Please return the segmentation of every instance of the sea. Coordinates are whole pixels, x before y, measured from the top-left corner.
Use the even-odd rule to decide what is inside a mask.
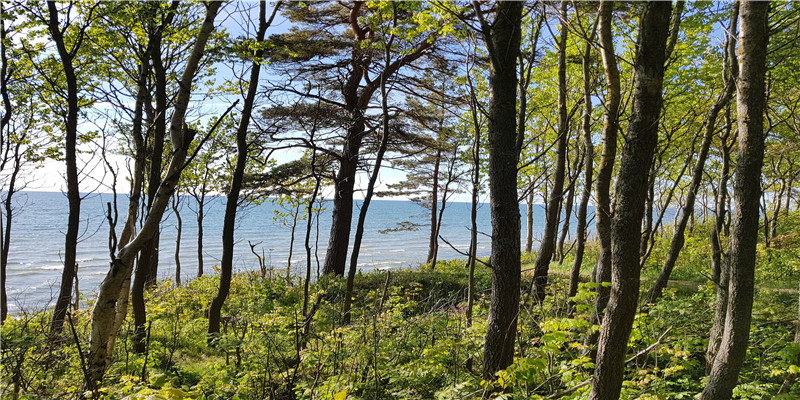
[[[63,192],[16,192],[13,203],[15,208],[12,230],[6,282],[10,313],[39,311],[52,306],[57,295],[63,268],[63,255],[69,203]],[[412,201],[372,200],[368,211],[358,264],[360,271],[419,267],[426,260],[430,225],[429,210]],[[288,264],[291,233],[291,220],[278,216],[290,212],[269,200],[239,209],[235,234],[234,271],[259,270],[258,260],[251,250],[250,243],[277,273],[285,273]],[[108,224],[105,213],[106,203],[115,201],[113,194],[85,194],[81,206],[80,238],[77,248],[79,291],[84,298],[91,297],[97,290],[109,269]],[[440,240],[438,260],[464,259],[470,243],[470,203],[452,202],[447,204],[439,234],[452,246]],[[219,264],[222,252],[222,233],[225,197],[207,197],[204,210],[202,255],[205,273],[215,273],[214,266]],[[186,282],[196,277],[198,268],[196,202],[192,196],[182,196],[179,210],[182,221],[180,248],[181,280]],[[159,278],[174,280],[177,219],[173,210],[168,210],[162,220],[159,247]],[[314,218],[311,238],[313,274],[324,262],[331,221],[332,201],[326,200],[318,218]],[[487,257],[490,253],[491,216],[489,204],[481,203],[478,208],[478,256]],[[306,267],[306,253],[304,245],[306,221],[298,221],[291,260],[292,274],[303,274]],[[544,206],[534,204],[534,239],[540,238],[544,227]],[[117,233],[122,229],[127,209],[127,195],[117,195],[116,200],[119,217]],[[522,227],[521,241],[526,237],[525,217],[527,210],[523,203],[520,207]],[[358,199],[354,204],[353,235],[362,201]],[[574,238],[574,217],[571,234]]]

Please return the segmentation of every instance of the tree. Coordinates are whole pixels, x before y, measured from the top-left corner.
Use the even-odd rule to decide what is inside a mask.
[[[79,229],[81,196],[79,192],[77,158],[77,146],[79,110],[79,90],[75,67],[75,59],[81,49],[85,37],[86,31],[91,23],[93,11],[97,4],[91,5],[86,12],[84,19],[78,27],[72,43],[68,44],[65,38],[66,32],[74,22],[68,11],[63,24],[58,21],[60,12],[55,2],[47,2],[48,17],[47,25],[50,36],[56,48],[64,76],[66,87],[63,99],[67,106],[66,113],[61,115],[64,119],[65,156],[67,188],[67,196],[69,200],[69,211],[67,231],[65,237],[64,265],[59,292],[54,309],[51,324],[51,337],[57,336],[62,330],[67,310],[71,301],[73,284],[77,267],[76,260],[76,252]],[[71,9],[72,2],[67,9]]]
[[[569,132],[569,120],[567,107],[566,60],[568,30],[566,26],[567,16],[567,2],[562,0],[560,9],[561,31],[559,36],[558,53],[558,131],[556,155],[552,185],[548,202],[545,229],[535,263],[531,295],[539,303],[543,302],[546,296],[546,288],[549,268],[556,246],[556,239],[559,222],[560,206],[562,202],[566,167],[567,147]]]
[[[652,2],[645,5],[639,22],[639,34],[634,69],[633,103],[631,117],[626,133],[626,141],[621,153],[620,168],[615,189],[616,204],[611,228],[612,286],[608,309],[603,321],[599,339],[595,373],[592,379],[592,386],[589,399],[614,399],[619,397],[622,383],[627,345],[636,311],[639,292],[641,266],[639,258],[641,227],[645,204],[650,167],[658,136],[657,123],[661,111],[666,41],[670,19],[671,2]],[[601,24],[601,33],[606,27]]]
[[[234,230],[236,222],[236,215],[247,161],[248,149],[248,129],[258,87],[258,83],[264,51],[263,43],[266,33],[282,3],[278,0],[268,20],[267,18],[265,1],[259,3],[259,24],[255,39],[251,46],[252,50],[252,61],[248,85],[239,123],[236,132],[236,142],[237,154],[235,167],[231,180],[227,196],[225,214],[223,226],[223,252],[220,267],[221,271],[219,288],[208,309],[208,340],[210,344],[219,333],[222,307],[229,293],[232,274],[234,242]]]
[[[478,3],[474,3],[475,13],[480,23],[479,31],[483,36],[490,61],[489,83],[490,99],[488,120],[490,200],[492,220],[492,248],[490,262],[492,269],[492,289],[484,351],[483,378],[491,381],[497,372],[509,366],[513,361],[519,305],[521,269],[520,258],[520,220],[517,189],[517,167],[520,151],[517,145],[516,108],[516,90],[517,82],[516,63],[520,50],[521,35],[520,31],[523,2],[501,1],[496,4],[495,18],[491,25],[486,19],[485,12]]]
[[[748,345],[753,300],[755,259],[758,236],[759,205],[761,194],[760,180],[764,154],[764,125],[766,57],[769,39],[768,19],[770,4],[766,2],[739,2],[740,20],[739,42],[740,46],[739,75],[737,81],[737,123],[739,131],[738,157],[736,167],[733,197],[734,201],[733,225],[727,254],[723,265],[728,275],[728,289],[727,308],[723,332],[717,353],[713,360],[709,379],[701,395],[702,400],[721,399],[730,399],[738,378]]]
[[[307,92],[296,89],[298,80],[309,86],[321,85],[324,92],[318,99],[343,111],[347,116],[340,142],[341,149],[338,153],[339,166],[334,181],[335,186],[330,237],[322,274],[344,274],[349,242],[352,217],[353,193],[360,153],[364,139],[370,132],[366,125],[367,116],[366,112],[381,81],[397,74],[402,66],[411,64],[430,50],[439,34],[436,18],[429,13],[424,3],[403,3],[397,23],[408,40],[397,40],[394,52],[403,54],[385,68],[377,62],[381,57],[375,55],[382,38],[372,25],[381,22],[381,13],[375,12],[389,6],[389,2],[367,3],[356,0],[352,5],[343,3],[294,3],[287,5],[286,13],[292,21],[305,23],[309,28],[271,37],[271,41],[281,50],[271,53],[272,60],[286,63],[328,57],[327,62],[314,63],[314,68],[300,67],[281,90],[301,96],[308,96]],[[340,67],[344,65],[348,66],[343,74]]]
[[[87,361],[87,385],[90,389],[101,380],[108,366],[113,351],[116,334],[116,309],[123,283],[129,279],[135,257],[145,244],[155,233],[176,186],[185,163],[189,147],[197,132],[185,126],[185,116],[190,98],[192,82],[204,52],[205,46],[213,29],[214,20],[221,5],[220,1],[206,4],[206,15],[180,80],[180,88],[173,107],[173,112],[169,127],[170,137],[174,152],[166,172],[166,177],[161,183],[158,193],[138,234],[116,253],[113,244],[110,249],[112,259],[110,269],[100,287],[95,305],[92,311],[90,343]]]
[[[728,28],[728,34],[725,44],[725,65],[732,67],[726,69],[723,74],[724,85],[721,92],[716,101],[706,115],[703,125],[703,139],[692,173],[692,179],[683,205],[679,222],[675,225],[672,239],[665,263],[662,269],[646,299],[646,303],[653,303],[660,297],[663,290],[666,286],[679,254],[685,242],[684,234],[690,217],[695,213],[695,200],[701,184],[707,159],[716,128],[716,122],[719,114],[727,105],[735,89],[734,81],[736,73],[735,62],[735,42],[732,38],[736,30],[736,19],[739,15],[735,11]]]
[[[592,274],[592,282],[602,283],[611,281],[611,205],[610,190],[616,156],[621,96],[620,83],[620,74],[614,48],[614,38],[612,34],[612,12],[615,4],[610,1],[601,1],[598,13],[598,37],[607,91],[605,98],[601,157],[598,167],[595,191],[596,201],[595,213],[596,217],[596,227],[599,246],[597,259]],[[600,285],[597,289],[594,306],[595,310],[590,320],[594,324],[600,324],[608,301],[609,289],[606,285]],[[590,344],[595,344],[597,336],[593,335],[589,339]]]

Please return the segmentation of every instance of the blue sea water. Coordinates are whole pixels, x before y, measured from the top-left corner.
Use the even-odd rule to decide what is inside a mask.
[[[64,193],[42,192],[22,192],[15,195],[16,212],[13,223],[7,275],[7,289],[10,312],[41,310],[52,304],[57,295],[63,266],[64,235],[66,230],[68,203]],[[419,266],[427,256],[429,228],[429,211],[410,201],[375,200],[370,204],[358,265],[363,272],[379,268],[399,268]],[[268,201],[240,211],[235,236],[234,270],[239,271],[259,269],[257,260],[247,242],[260,243],[256,248],[276,270],[285,271],[288,260],[291,226],[275,220],[276,205]],[[109,267],[108,228],[105,216],[106,202],[113,201],[112,194],[92,194],[85,197],[81,206],[81,231],[77,252],[81,295],[89,296],[96,291]],[[184,282],[196,276],[198,267],[197,244],[196,202],[189,196],[182,198],[181,216],[183,221],[182,239],[180,245],[181,277]],[[212,266],[219,264],[222,250],[221,237],[225,201],[224,197],[214,197],[205,208],[203,251],[205,273],[214,273]],[[466,253],[469,243],[470,203],[448,203],[439,234],[461,251]],[[169,209],[162,222],[159,252],[159,274],[161,278],[174,277],[175,270],[174,256],[177,220]],[[317,255],[320,264],[324,262],[331,220],[330,205],[327,201],[327,208],[319,217],[318,250],[314,248],[316,229],[312,234],[312,271],[317,271]],[[478,255],[484,257],[490,254],[491,217],[488,204],[480,204],[478,215]],[[304,244],[305,224],[302,220],[297,228],[292,259],[293,274],[305,271],[306,261]],[[540,238],[544,222],[544,207],[534,206],[534,238]],[[465,258],[440,240],[439,260]],[[127,196],[120,195],[117,199],[120,220],[118,227],[122,226],[127,208]],[[404,230],[381,233],[409,222],[419,230]],[[521,240],[525,238],[525,205],[521,205],[522,231]],[[361,201],[356,201],[354,215],[357,216]],[[351,231],[355,232],[356,217]]]

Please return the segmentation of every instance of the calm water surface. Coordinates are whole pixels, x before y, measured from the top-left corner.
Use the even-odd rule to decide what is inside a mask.
[[[67,198],[63,193],[41,192],[22,192],[14,195],[18,211],[14,219],[7,274],[7,289],[10,312],[39,310],[52,304],[57,294],[63,267],[62,263],[68,208]],[[427,255],[429,230],[427,210],[410,201],[375,200],[370,205],[358,265],[363,272],[379,268],[400,268],[416,266],[424,262]],[[285,270],[288,261],[291,226],[275,219],[276,206],[270,201],[241,211],[235,236],[234,270],[239,271],[258,269],[257,258],[251,253],[248,242],[261,243],[255,248],[266,257],[268,264],[279,270]],[[109,268],[108,227],[104,214],[106,202],[113,201],[111,194],[93,194],[85,197],[81,206],[81,231],[77,251],[80,291],[84,295],[95,292]],[[196,276],[198,267],[197,240],[196,203],[191,197],[183,197],[180,214],[183,221],[182,239],[180,245],[181,277],[184,282]],[[203,256],[205,273],[213,272],[212,266],[219,264],[222,250],[221,239],[225,199],[217,196],[206,206],[204,224]],[[470,203],[448,203],[440,235],[465,253],[469,246]],[[162,224],[159,252],[159,274],[161,278],[175,277],[174,253],[176,245],[177,219],[169,209]],[[489,204],[481,204],[478,211],[478,221],[479,235],[478,256],[489,256],[491,226]],[[296,274],[306,269],[305,250],[303,245],[306,223],[298,223],[291,265]],[[324,260],[330,225],[330,201],[319,218],[318,259],[321,264]],[[541,206],[534,206],[534,237],[542,236],[544,211]],[[441,241],[439,259],[464,258]],[[118,196],[119,232],[127,209],[127,196]],[[409,222],[418,226],[418,230],[405,230],[380,233]],[[523,204],[520,209],[522,220],[522,241],[526,235],[524,217],[526,208]],[[317,271],[317,261],[312,252],[312,270]],[[314,251],[315,231],[312,235],[312,251]],[[357,221],[354,217],[352,233]],[[356,209],[362,202],[356,201]]]

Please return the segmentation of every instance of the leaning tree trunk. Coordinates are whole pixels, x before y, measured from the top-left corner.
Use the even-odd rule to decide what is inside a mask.
[[[173,147],[173,157],[155,200],[138,234],[112,258],[110,269],[100,286],[98,295],[92,314],[89,350],[86,362],[87,378],[92,385],[101,381],[112,356],[117,331],[115,322],[117,302],[124,282],[129,278],[135,257],[145,244],[155,233],[176,186],[185,162],[189,146],[196,132],[185,127],[185,116],[191,94],[190,88],[208,39],[213,29],[213,23],[221,2],[210,2],[207,6],[207,12],[180,81],[179,89],[175,102],[169,130]]]
[[[739,144],[733,195],[735,205],[732,231],[724,267],[729,274],[727,310],[720,345],[712,365],[709,379],[701,395],[701,400],[730,399],[746,354],[748,344],[753,300],[755,259],[758,232],[760,183],[764,152],[764,136],[763,117],[765,106],[765,80],[767,48],[769,39],[768,17],[770,4],[766,2],[740,2],[740,73],[737,82],[737,121],[739,129]]]
[[[182,219],[180,212],[179,204],[181,200],[177,191],[173,196],[172,203],[172,208],[173,212],[176,217],[177,225],[174,256],[175,266],[175,280],[176,286],[181,287],[181,270],[180,253],[182,230],[183,226]]]
[[[490,93],[488,137],[489,141],[489,151],[490,203],[492,219],[492,249],[490,261],[492,268],[492,284],[483,363],[483,379],[493,380],[497,372],[507,367],[513,362],[519,306],[521,270],[520,255],[520,220],[517,189],[517,165],[519,161],[519,152],[516,145],[516,92],[517,76],[515,67],[521,41],[520,28],[523,3],[513,1],[504,1],[497,4],[496,18],[491,26],[484,20],[479,4],[473,3],[482,22],[481,26],[490,59],[489,89]]]
[[[387,146],[389,135],[389,116],[387,98],[386,82],[382,80],[380,90],[381,90],[382,122],[382,129],[383,133],[372,173],[369,179],[366,193],[359,214],[350,263],[347,276],[345,297],[343,307],[343,324],[349,324],[351,319],[351,305],[354,286],[354,282],[357,266],[367,213],[374,193],[374,189]],[[387,63],[388,63],[389,50],[387,47],[386,51]],[[434,197],[433,201],[434,205],[436,201]]]
[[[257,91],[262,59],[265,51],[264,47],[259,46],[253,53],[253,61],[251,65],[250,77],[238,127],[236,131],[236,140],[237,156],[229,191],[227,196],[222,236],[223,248],[220,266],[220,281],[217,293],[210,303],[208,311],[208,342],[212,344],[219,334],[222,307],[229,293],[232,275],[234,244],[234,234],[238,204],[247,160],[247,153],[248,147],[247,138],[248,130]],[[269,20],[267,20],[266,9],[266,2],[261,1],[259,7],[259,26],[255,40],[259,44],[264,41],[266,31],[282,3],[277,3]]]
[[[80,209],[81,197],[79,191],[76,144],[77,140],[78,116],[79,112],[77,78],[73,63],[75,54],[68,51],[65,44],[64,35],[59,23],[58,11],[54,2],[47,2],[49,17],[48,29],[56,47],[64,73],[67,88],[66,92],[67,114],[65,118],[65,130],[64,134],[67,192],[69,206],[67,231],[65,237],[64,263],[59,292],[52,316],[50,331],[51,337],[58,336],[62,330],[67,310],[71,302],[76,260],[76,251],[80,220]]]
[[[733,93],[735,87],[732,77],[726,76],[722,92],[707,114],[703,127],[703,140],[693,169],[692,178],[682,211],[680,219],[674,228],[673,236],[665,263],[646,300],[648,304],[656,302],[661,295],[669,280],[672,271],[677,261],[680,252],[685,242],[685,232],[689,219],[694,213],[696,196],[701,184],[705,168],[705,164],[714,136],[718,115],[727,105]],[[731,60],[735,59],[735,53],[731,51],[725,51]],[[726,50],[732,48],[727,44],[732,40],[729,36],[725,46]],[[732,32],[735,32],[735,22],[732,21]]]
[[[584,98],[584,112],[582,125],[584,144],[584,185],[581,200],[578,207],[575,256],[571,270],[568,292],[568,298],[575,296],[580,278],[580,271],[583,260],[585,248],[588,204],[591,196],[594,152],[594,148],[592,140],[591,122],[592,106],[591,98],[592,94],[591,57],[592,42],[594,35],[593,31],[591,37],[587,38],[582,59],[582,67]]]
[[[653,2],[646,4],[640,22],[638,48],[634,64],[633,106],[625,143],[621,155],[620,168],[615,191],[616,204],[612,224],[612,288],[607,312],[604,318],[598,343],[598,350],[592,388],[588,399],[615,399],[619,397],[622,384],[627,346],[636,310],[639,291],[641,267],[639,253],[642,220],[645,206],[649,173],[658,136],[658,121],[661,109],[666,42],[670,19],[671,2]]]
[[[611,211],[610,190],[617,148],[617,139],[619,127],[619,117],[621,97],[619,72],[614,49],[614,40],[611,29],[612,21],[613,1],[602,1],[599,6],[598,17],[598,36],[607,90],[604,107],[603,144],[596,182],[596,206],[595,210],[596,228],[599,244],[598,255],[592,274],[592,283],[603,283],[611,281]],[[594,311],[589,319],[592,324],[600,324],[607,304],[610,291],[608,286],[601,285],[596,288],[597,292],[594,304]],[[590,349],[596,343],[599,332],[588,335],[586,342]]]
[[[562,200],[562,193],[564,182],[568,133],[568,123],[566,75],[566,58],[568,30],[566,26],[567,2],[562,0],[560,13],[561,21],[561,30],[558,49],[558,105],[559,123],[556,162],[553,180],[553,186],[549,198],[544,232],[534,267],[534,275],[531,290],[532,297],[539,303],[543,302],[546,296],[546,289],[550,264],[556,245],[556,238],[559,219],[559,211]]]

